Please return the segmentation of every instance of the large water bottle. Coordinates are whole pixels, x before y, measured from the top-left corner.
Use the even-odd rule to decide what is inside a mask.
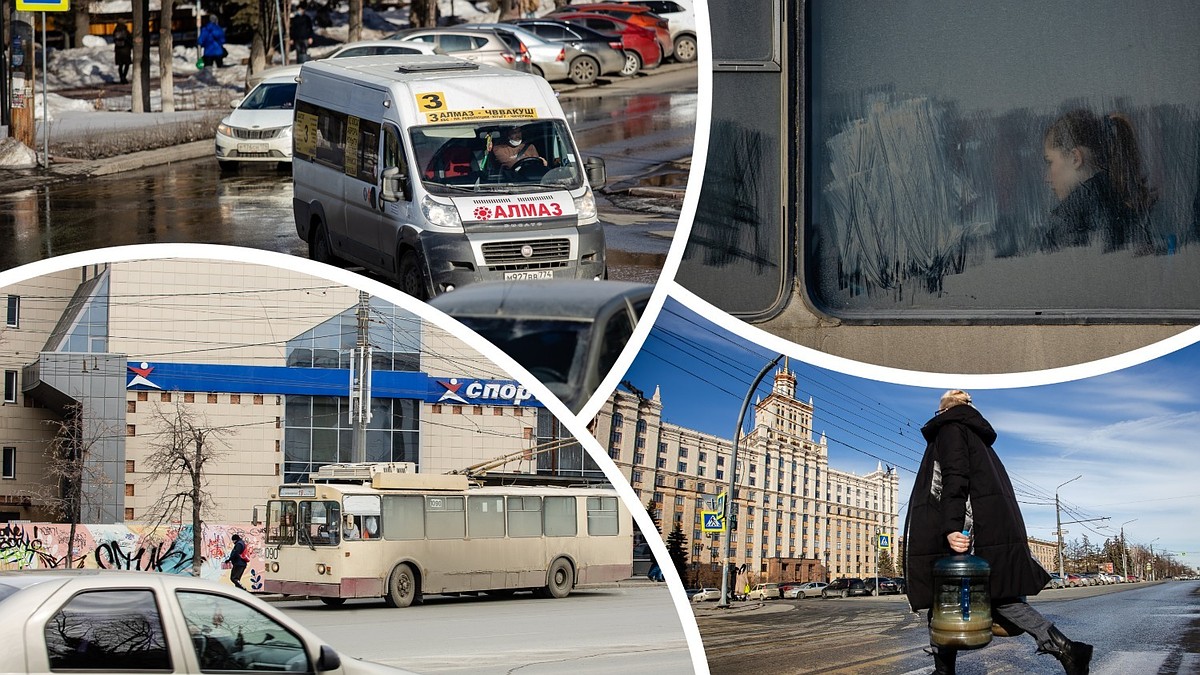
[[[930,623],[931,643],[938,646],[959,649],[972,649],[986,646],[992,639],[992,620],[988,582],[990,571],[988,563],[981,558],[968,554],[956,554],[937,560],[933,570],[934,600]]]

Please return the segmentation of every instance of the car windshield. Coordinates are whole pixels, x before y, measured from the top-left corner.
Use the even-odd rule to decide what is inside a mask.
[[[293,109],[297,86],[296,82],[285,82],[283,83],[262,83],[252,91],[239,105],[239,109],[250,110]]]
[[[443,195],[465,192],[492,192],[549,187],[571,189],[581,187],[584,176],[580,160],[564,122],[560,120],[519,120],[507,122],[490,121],[469,123],[439,124],[412,128],[411,138],[418,167],[427,191]]]
[[[498,318],[490,317],[455,317],[509,355],[547,385],[573,383],[578,384],[578,375],[573,376],[578,364],[583,360],[592,323],[588,321]]]

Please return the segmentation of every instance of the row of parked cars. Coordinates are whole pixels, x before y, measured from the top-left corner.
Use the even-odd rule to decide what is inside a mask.
[[[866,579],[858,578],[840,578],[831,583],[821,582],[791,583],[762,583],[754,585],[743,597],[739,596],[735,599],[754,600],[821,598],[826,599],[832,597],[871,596],[906,593],[905,578],[871,577]],[[692,602],[701,602],[720,599],[720,589],[712,588],[688,589]]]
[[[1051,573],[1051,578],[1045,588],[1064,588],[1139,582],[1140,578],[1134,575],[1125,576],[1100,572],[1102,573],[1087,573],[1083,574],[1067,573],[1065,579],[1056,573]]]

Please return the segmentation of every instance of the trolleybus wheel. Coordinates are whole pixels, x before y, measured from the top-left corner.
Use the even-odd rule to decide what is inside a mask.
[[[416,577],[411,567],[407,564],[400,564],[392,572],[389,578],[385,601],[391,607],[402,608],[410,606],[416,599],[419,592]]]
[[[552,564],[548,572],[548,583],[544,590],[545,597],[564,598],[569,594],[573,585],[573,571],[569,562],[562,558],[558,558]]]
[[[345,603],[346,598],[336,597],[321,597],[320,599],[322,603],[328,606],[339,606]]]

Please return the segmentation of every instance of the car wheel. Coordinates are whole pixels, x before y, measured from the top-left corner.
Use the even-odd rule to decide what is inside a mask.
[[[308,242],[310,259],[325,264],[336,265],[340,262],[336,255],[334,254],[327,229],[323,223],[318,221],[311,231]]]
[[[542,597],[563,598],[569,594],[573,585],[573,571],[569,562],[562,558],[558,558],[552,563],[547,576],[547,584],[543,590]]]
[[[840,597],[845,600],[848,596],[849,591],[847,590],[843,590],[842,589]]]
[[[385,601],[388,606],[396,608],[408,607],[416,601],[419,595],[419,586],[415,575],[411,567],[407,564],[400,564],[394,569],[389,577]]]
[[[405,293],[420,300],[427,300],[428,296],[423,273],[416,252],[409,249],[402,254],[397,276],[398,288]]]
[[[640,72],[642,63],[639,55],[630,49],[625,52],[625,64],[620,73],[624,77],[631,77],[636,75]]]
[[[674,59],[678,62],[685,63],[694,61],[697,57],[697,49],[696,40],[693,36],[678,36],[674,42]]]
[[[879,592],[877,589],[871,591],[871,595],[874,597],[878,597],[880,593]]]
[[[600,69],[599,62],[591,56],[580,56],[572,62],[569,70],[570,78],[575,84],[592,84],[600,74]]]
[[[320,601],[327,606],[339,606],[344,604],[346,599],[339,597],[321,597]]]

